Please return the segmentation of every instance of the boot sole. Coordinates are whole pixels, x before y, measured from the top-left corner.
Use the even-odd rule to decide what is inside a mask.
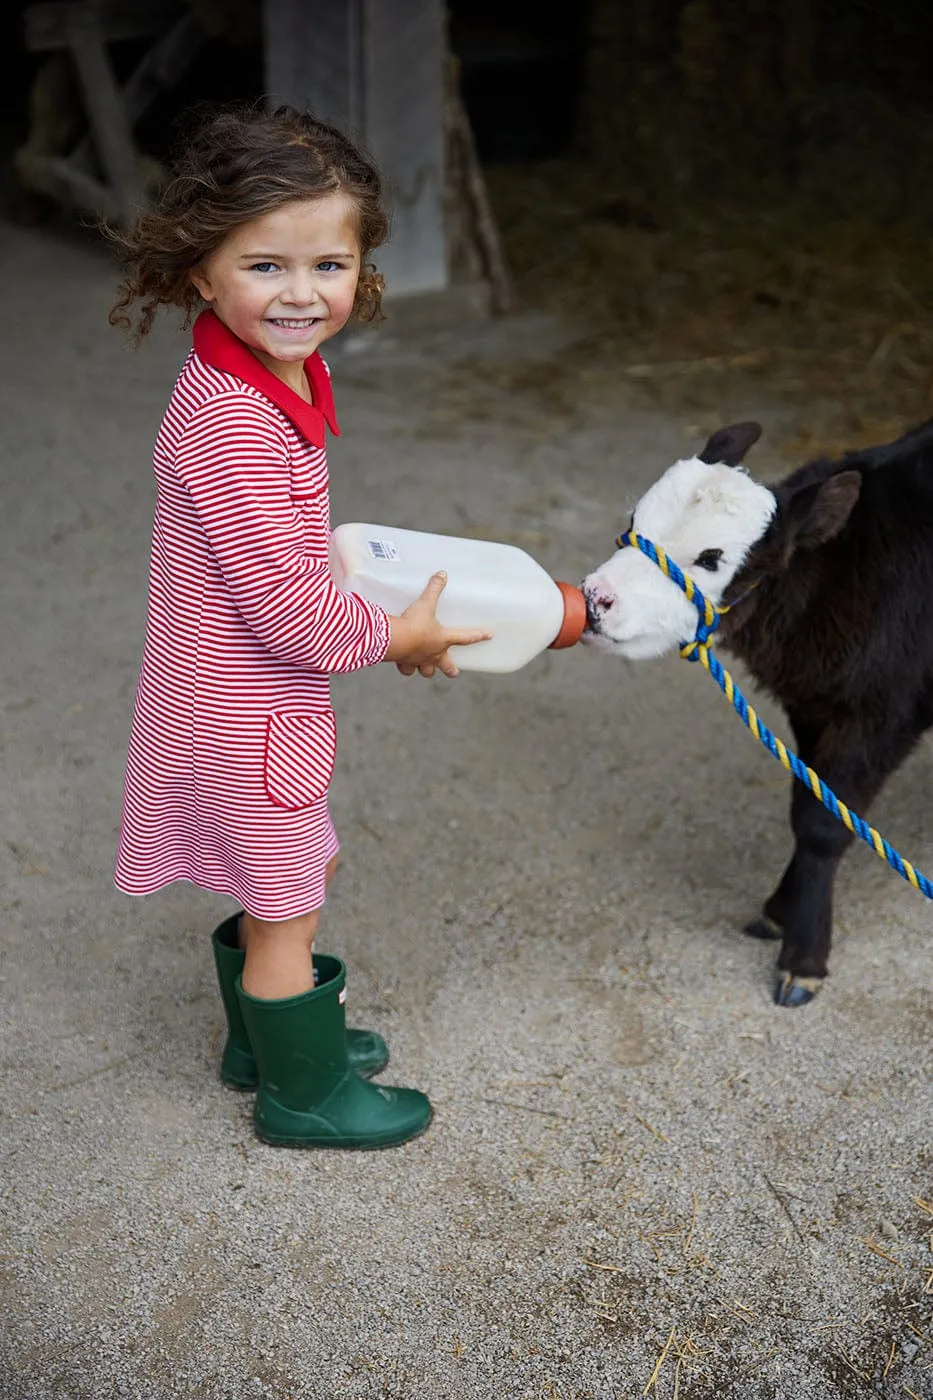
[[[425,1133],[433,1120],[433,1112],[422,1127],[409,1134],[376,1142],[370,1140],[328,1139],[315,1140],[311,1139],[297,1139],[267,1135],[253,1126],[257,1137],[268,1146],[296,1149],[331,1149],[351,1151],[376,1151],[398,1146],[417,1139]]]

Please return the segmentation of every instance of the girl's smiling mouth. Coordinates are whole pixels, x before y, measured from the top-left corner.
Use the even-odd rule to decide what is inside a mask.
[[[281,329],[300,331],[310,330],[317,326],[322,318],[318,317],[308,317],[306,318],[267,318],[267,323]]]

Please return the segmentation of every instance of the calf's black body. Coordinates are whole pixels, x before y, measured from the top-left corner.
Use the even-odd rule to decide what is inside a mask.
[[[723,647],[742,659],[755,677],[786,708],[799,755],[850,808],[864,817],[871,800],[933,722],[933,419],[893,443],[805,465],[772,488],[777,500],[776,514],[729,587],[724,602],[741,599],[723,620],[719,635]],[[827,972],[832,932],[833,887],[840,859],[854,837],[799,781],[794,781],[791,808],[795,847],[789,866],[748,933],[781,939],[777,1001],[796,1006],[810,999]],[[717,433],[701,455],[706,461],[728,461],[729,434],[737,434],[744,450],[751,424]]]

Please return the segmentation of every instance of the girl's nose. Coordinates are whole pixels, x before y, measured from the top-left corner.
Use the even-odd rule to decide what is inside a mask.
[[[313,304],[317,299],[317,292],[312,275],[298,275],[292,276],[279,299],[290,305],[301,306],[307,306]]]

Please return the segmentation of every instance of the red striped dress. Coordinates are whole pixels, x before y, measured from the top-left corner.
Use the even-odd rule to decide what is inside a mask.
[[[324,423],[338,433],[326,366],[316,353],[306,363],[313,407],[271,374],[212,312],[204,312],[194,327],[194,347],[181,371],[158,435],[153,459],[158,489],[150,567],[148,622],[129,745],[115,885],[130,895],[144,895],[180,879],[235,898],[256,917],[275,921],[307,913],[324,902],[325,867],[338,848],[326,798],[336,752],[336,728],[329,693],[329,673],[351,671],[382,660],[390,640],[386,614],[365,599],[338,591],[328,570],[329,506]]]

